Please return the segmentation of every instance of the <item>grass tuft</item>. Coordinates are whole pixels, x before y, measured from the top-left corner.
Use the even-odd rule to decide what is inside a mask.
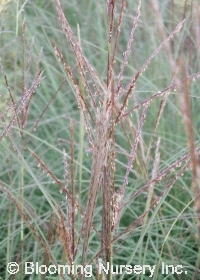
[[[1,35],[0,50],[5,53],[0,62],[1,75],[0,136],[1,151],[0,192],[1,227],[0,250],[0,278],[7,279],[62,279],[135,279],[197,279],[200,272],[199,242],[200,238],[199,161],[199,76],[199,49],[200,33],[199,22],[200,8],[197,0],[179,2],[173,0],[161,3],[156,0],[149,1],[148,5],[142,1],[88,1],[68,3],[61,0],[49,1],[12,1],[4,8],[0,7],[1,17]],[[18,262],[20,271],[12,277],[6,268],[8,262]],[[152,274],[150,270],[137,274],[134,269],[135,265],[156,267]],[[55,275],[47,270],[39,275],[35,272],[37,262],[40,267],[54,267]],[[25,275],[25,266],[27,262],[35,265],[31,276]],[[171,265],[172,271],[162,271],[163,264]],[[183,268],[181,274],[173,271],[176,266]],[[8,19],[11,14],[15,16],[15,24]],[[85,270],[91,266],[91,275]],[[99,272],[103,264],[104,272]]]

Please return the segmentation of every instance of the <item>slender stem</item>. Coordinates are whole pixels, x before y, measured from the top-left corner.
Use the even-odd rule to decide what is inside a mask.
[[[80,110],[80,117],[79,136],[79,145],[78,160],[79,164],[78,169],[78,204],[81,205],[81,201],[82,185],[82,179],[83,173],[82,173],[83,155],[84,142],[85,134],[85,130],[83,113]],[[82,76],[80,74],[79,76],[79,85],[81,94],[83,97],[84,99],[84,81]],[[78,41],[80,46],[81,46],[81,42],[80,29],[78,24],[77,28],[78,34]],[[79,213],[79,214],[78,221],[79,219],[78,225],[81,225],[81,213]]]

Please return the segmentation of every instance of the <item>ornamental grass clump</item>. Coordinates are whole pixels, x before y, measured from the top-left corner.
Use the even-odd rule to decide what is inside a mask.
[[[6,153],[6,164],[1,175],[0,188],[3,194],[2,199],[8,210],[8,224],[2,227],[7,230],[7,241],[0,244],[5,252],[4,260],[20,263],[20,273],[13,279],[23,279],[25,273],[24,262],[34,265],[29,270],[36,274],[36,262],[48,268],[52,264],[59,279],[85,279],[87,273],[86,268],[92,267],[92,279],[146,279],[150,274],[155,279],[160,279],[162,264],[179,265],[187,271],[189,279],[197,279],[200,272],[199,245],[200,236],[199,163],[199,133],[195,131],[192,101],[191,93],[200,75],[198,71],[191,72],[191,64],[193,60],[185,62],[184,52],[179,45],[187,31],[188,19],[184,17],[166,31],[166,21],[163,16],[159,2],[154,0],[149,1],[150,12],[156,17],[156,47],[150,49],[140,36],[145,36],[147,29],[141,31],[143,21],[147,25],[152,16],[145,18],[145,4],[138,0],[136,9],[130,12],[132,4],[124,0],[118,1],[106,0],[105,7],[103,35],[105,44],[95,50],[102,53],[103,60],[93,62],[93,54],[88,55],[86,40],[82,35],[82,27],[77,24],[76,28],[70,24],[66,7],[62,1],[54,0],[58,16],[57,29],[61,23],[62,29],[49,35],[45,30],[45,23],[42,28],[48,42],[47,53],[51,51],[52,57],[43,59],[45,47],[39,51],[37,60],[34,51],[35,38],[27,52],[27,23],[25,19],[22,26],[22,59],[20,76],[16,59],[14,83],[4,66],[5,62],[1,61],[1,71],[4,81],[6,92],[1,94],[3,109],[1,116],[1,144]],[[160,59],[167,72],[165,78],[153,76]],[[135,265],[146,265],[155,268],[151,274],[150,270],[138,276],[134,269]],[[180,129],[180,136],[174,135],[170,112],[171,107]],[[136,56],[144,51],[138,48],[140,40],[149,56]],[[40,273],[41,279],[50,279],[51,271],[47,269],[44,273]],[[195,24],[199,19],[194,8],[191,12]],[[198,34],[200,30],[196,27],[196,36],[193,45],[198,45]],[[46,63],[45,59],[53,59],[56,65]],[[11,248],[16,235],[18,237],[13,252]],[[175,136],[180,139],[180,143],[172,142]],[[56,88],[53,93],[51,88],[56,80]],[[39,10],[32,4],[39,19]],[[46,82],[52,70],[50,84]],[[169,279],[180,279],[178,274]],[[5,271],[4,277],[8,280],[9,274]],[[99,18],[103,16],[99,5]],[[150,41],[154,31],[148,35]],[[98,64],[106,65],[103,70]],[[66,271],[60,268],[66,264]],[[127,275],[131,266],[132,274]],[[15,231],[14,237],[11,232],[14,227]],[[193,7],[199,7],[195,1]]]
[[[79,107],[83,116],[92,154],[92,159],[91,172],[87,204],[83,219],[81,230],[83,234],[82,264],[86,266],[89,247],[89,241],[98,194],[102,189],[102,224],[101,243],[102,241],[101,255],[106,262],[112,263],[114,243],[124,234],[131,234],[139,224],[141,224],[154,205],[158,205],[167,190],[172,187],[175,181],[185,171],[188,166],[186,164],[165,187],[162,191],[159,196],[153,199],[153,185],[164,178],[171,169],[182,164],[183,159],[173,164],[166,170],[159,174],[158,171],[159,160],[158,153],[160,140],[157,142],[156,149],[153,178],[143,187],[128,199],[128,203],[135,197],[149,187],[148,203],[144,213],[132,223],[121,233],[115,236],[115,230],[120,220],[123,209],[127,204],[123,202],[129,177],[139,144],[148,108],[155,97],[167,95],[170,90],[177,90],[181,93],[180,85],[183,86],[189,80],[200,75],[198,73],[190,77],[184,75],[182,80],[177,78],[176,64],[173,58],[170,48],[170,41],[176,33],[180,31],[186,20],[181,21],[168,37],[164,32],[162,19],[159,10],[159,5],[157,1],[152,1],[152,5],[158,15],[160,33],[163,37],[163,41],[142,66],[128,83],[123,83],[123,75],[131,53],[132,45],[140,16],[141,4],[140,0],[138,7],[130,34],[130,37],[123,55],[124,56],[117,75],[115,68],[116,64],[117,47],[120,34],[126,2],[122,0],[116,28],[116,2],[112,1],[107,1],[108,24],[108,40],[107,77],[106,81],[100,80],[99,76],[84,55],[80,43],[73,33],[67,20],[63,12],[59,1],[56,1],[59,17],[64,31],[70,44],[76,59],[76,65],[82,82],[81,86],[77,83],[69,66],[65,61],[57,46],[55,46],[56,53],[62,62],[70,80],[75,88]],[[174,79],[174,83],[167,88],[155,94],[138,105],[137,109],[141,107],[142,112],[137,128],[132,124],[130,116],[135,109],[133,104],[131,109],[128,109],[128,103],[131,97],[134,93],[137,81],[148,66],[163,47],[166,50],[172,70]],[[122,186],[117,189],[115,184],[116,174],[116,161],[117,157],[115,133],[119,126],[127,122],[134,131],[133,140],[131,143],[131,150],[128,157],[127,166]],[[197,224],[199,224],[198,211],[200,204],[196,198],[197,220]],[[163,102],[157,121],[158,124],[165,103]],[[198,197],[198,191],[199,186],[195,185],[195,197]],[[191,143],[194,152],[195,148],[193,139]],[[191,116],[187,118],[191,120]],[[192,123],[187,127],[191,127]],[[197,164],[193,165],[197,168]]]

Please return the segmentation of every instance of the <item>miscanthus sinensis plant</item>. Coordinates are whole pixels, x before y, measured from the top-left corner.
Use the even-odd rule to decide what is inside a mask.
[[[1,170],[0,179],[1,201],[0,277],[10,280],[6,265],[11,261],[19,263],[19,272],[12,279],[85,279],[82,268],[92,265],[92,279],[148,279],[151,271],[127,274],[126,267],[116,272],[116,266],[156,265],[151,279],[197,279],[200,272],[199,242],[200,238],[199,161],[199,137],[198,125],[199,79],[198,65],[200,37],[199,19],[200,11],[198,1],[187,2],[183,6],[174,1],[163,3],[156,0],[148,1],[91,1],[71,4],[57,0],[47,3],[17,2],[17,10],[7,7],[2,16],[2,27],[1,54],[5,53],[0,62],[1,70]],[[184,276],[172,271],[161,273],[162,263],[182,266]],[[60,273],[55,269],[64,264],[73,267],[80,265],[79,273]],[[56,274],[52,275],[48,271],[40,275],[35,272],[36,263],[48,267],[53,264]],[[25,275],[25,262],[34,264],[33,275]],[[8,25],[8,17],[15,14],[16,26]],[[107,269],[107,273],[98,273],[102,263]]]

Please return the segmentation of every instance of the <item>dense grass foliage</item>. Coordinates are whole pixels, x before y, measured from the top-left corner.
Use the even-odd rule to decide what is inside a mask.
[[[0,160],[0,279],[88,279],[86,273],[56,274],[25,274],[25,262],[47,266],[71,265],[93,266],[91,279],[153,279],[199,279],[200,271],[200,202],[199,198],[200,178],[199,158],[200,144],[199,102],[200,94],[199,67],[200,49],[200,5],[197,0],[189,1],[133,1],[129,0],[111,1],[80,1],[13,0],[0,2],[0,44],[1,54],[0,67],[1,71],[0,80]],[[128,274],[125,268],[115,273],[119,265],[147,268],[139,273],[135,270]],[[9,262],[19,263],[19,272],[10,276],[6,267]],[[100,274],[97,269],[102,264],[108,264],[109,272]],[[151,273],[148,266],[155,266],[155,270]],[[167,273],[166,265],[171,265]]]

